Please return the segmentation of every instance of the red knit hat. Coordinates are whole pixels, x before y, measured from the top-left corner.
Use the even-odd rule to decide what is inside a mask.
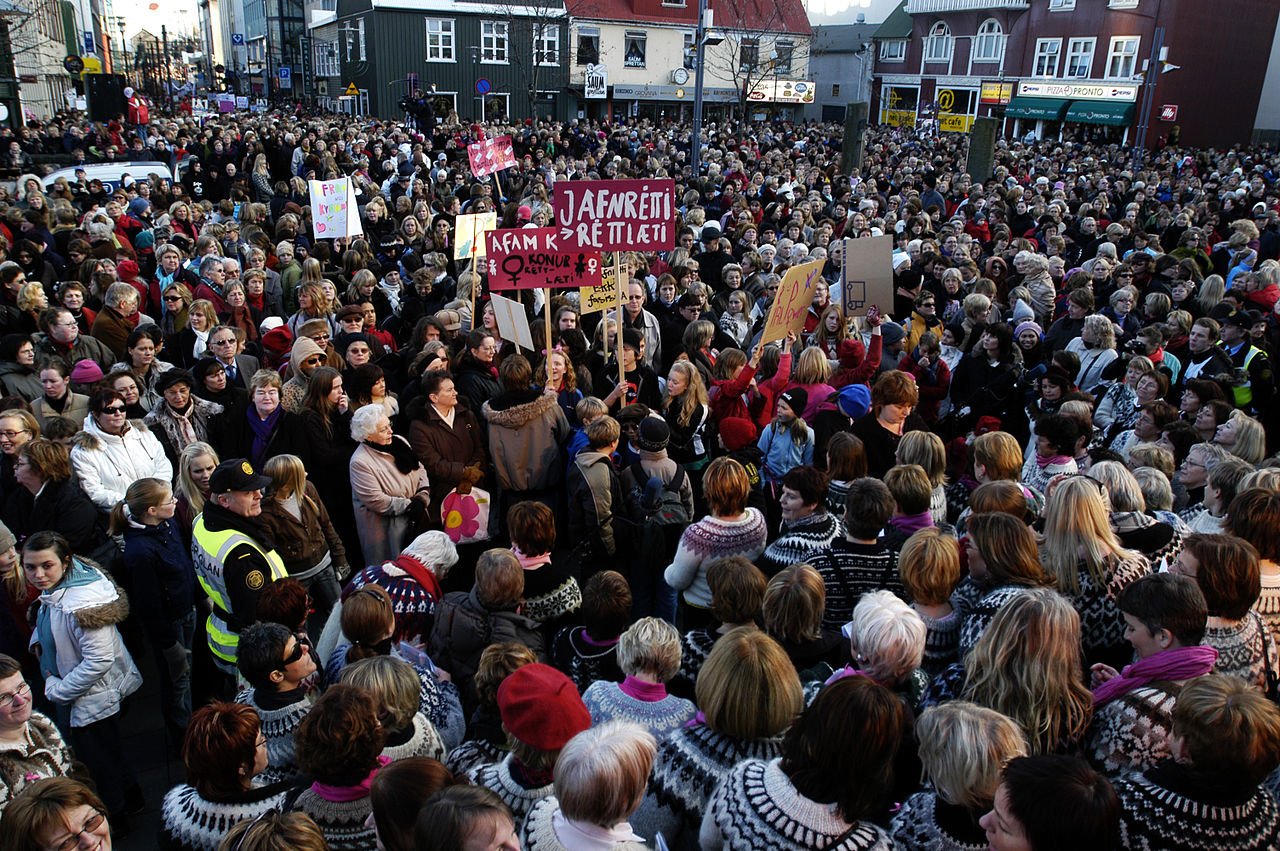
[[[1001,426],[1001,420],[991,415],[986,415],[979,418],[976,423],[974,430],[974,435],[979,436],[991,432],[1000,430]]]
[[[736,417],[728,417],[719,422],[719,433],[726,449],[733,452],[757,441],[757,436],[755,425],[749,419]]]
[[[523,743],[542,751],[557,751],[578,733],[590,728],[591,719],[574,683],[562,672],[546,664],[535,663],[520,667],[504,679],[497,692],[497,702],[503,724],[512,735]]]

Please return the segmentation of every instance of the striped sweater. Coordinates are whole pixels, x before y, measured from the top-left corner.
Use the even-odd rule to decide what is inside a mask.
[[[1115,781],[1115,788],[1121,803],[1121,847],[1135,851],[1207,851],[1221,849],[1233,851],[1272,851],[1280,847],[1280,809],[1269,793],[1260,788],[1245,794],[1231,795],[1212,783],[1194,777],[1190,767],[1167,762],[1142,774],[1135,774]]]

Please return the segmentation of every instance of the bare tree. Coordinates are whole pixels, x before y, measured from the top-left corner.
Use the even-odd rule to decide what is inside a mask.
[[[739,105],[745,115],[753,92],[769,78],[793,79],[798,70],[806,68],[811,48],[811,35],[807,32],[793,32],[788,29],[794,24],[787,16],[787,0],[716,0],[714,30],[724,40],[706,48],[705,66],[718,77],[732,82],[737,92]]]
[[[538,114],[538,93],[544,87],[561,88],[565,83],[569,53],[566,48],[570,19],[563,0],[508,0],[498,6],[506,27],[507,57],[523,89],[522,94],[527,98],[528,116],[536,118]]]

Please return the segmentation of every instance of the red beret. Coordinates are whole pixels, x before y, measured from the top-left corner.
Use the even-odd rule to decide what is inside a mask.
[[[523,666],[506,677],[498,689],[497,702],[503,724],[512,735],[523,743],[542,751],[557,751],[578,733],[591,727],[591,719],[574,683],[562,672],[546,664],[536,663]]]

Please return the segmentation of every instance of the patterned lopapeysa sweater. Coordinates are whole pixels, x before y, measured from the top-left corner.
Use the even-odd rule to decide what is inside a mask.
[[[723,557],[742,556],[753,562],[764,551],[767,533],[764,516],[756,509],[749,506],[739,518],[730,520],[709,516],[691,525],[684,531],[671,565],[667,567],[664,576],[669,586],[683,592],[684,600],[691,605],[705,609],[711,606],[711,594],[706,578],[706,566]]]

